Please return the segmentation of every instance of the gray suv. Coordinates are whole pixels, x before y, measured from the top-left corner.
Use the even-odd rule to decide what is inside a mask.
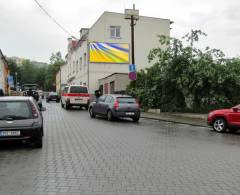
[[[116,118],[131,118],[134,122],[138,122],[140,117],[140,110],[139,105],[136,100],[132,97],[128,95],[109,94],[107,95],[103,95],[98,98],[96,102],[91,103],[89,107],[89,113],[91,118],[95,118],[96,116],[97,115],[104,116],[110,121]]]
[[[36,148],[42,148],[42,140],[44,132],[43,129],[43,119],[41,111],[47,110],[43,107],[40,109],[36,102],[32,97],[18,97],[0,97],[0,141],[9,140],[25,140],[34,143]]]

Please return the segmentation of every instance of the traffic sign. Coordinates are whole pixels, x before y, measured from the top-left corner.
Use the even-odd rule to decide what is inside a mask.
[[[136,72],[136,65],[134,64],[129,64],[129,72]]]
[[[129,79],[134,81],[135,80],[137,79],[137,73],[135,72],[130,72],[129,75]]]

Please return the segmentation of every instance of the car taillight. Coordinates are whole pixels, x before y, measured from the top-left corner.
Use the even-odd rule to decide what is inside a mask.
[[[31,108],[33,114],[33,118],[38,118],[38,113],[36,108],[32,102],[30,102]]]
[[[114,108],[117,109],[119,108],[119,103],[116,99],[114,103]]]

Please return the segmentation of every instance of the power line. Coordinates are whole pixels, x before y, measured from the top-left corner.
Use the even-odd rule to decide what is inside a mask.
[[[62,30],[73,38],[75,38],[75,36],[74,36],[67,30],[58,22],[57,22],[55,18],[51,16],[37,0],[34,0],[34,1],[42,10],[55,24],[59,26]]]

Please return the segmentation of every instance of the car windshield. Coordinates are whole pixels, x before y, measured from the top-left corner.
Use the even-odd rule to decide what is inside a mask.
[[[87,87],[77,86],[72,86],[70,89],[70,93],[88,93]]]
[[[24,85],[23,88],[24,92],[26,90],[31,90],[29,89],[36,90],[37,90],[38,86],[37,88],[37,85]]]
[[[134,98],[130,97],[118,97],[117,99],[119,103],[124,103],[122,104],[127,103],[136,103],[136,100]]]
[[[14,120],[20,120],[32,118],[32,116],[30,108],[28,102],[16,102],[8,101],[10,102],[4,101],[2,102],[0,102],[0,120],[5,120],[10,118]]]
[[[51,92],[50,95],[57,95],[57,93],[55,92]]]

